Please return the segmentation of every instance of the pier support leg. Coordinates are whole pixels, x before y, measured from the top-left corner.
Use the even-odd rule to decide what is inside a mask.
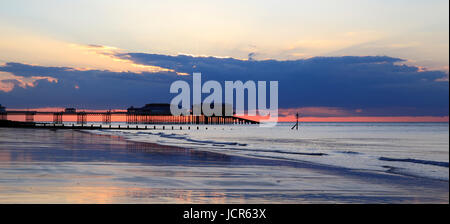
[[[7,113],[0,113],[0,120],[7,120]]]
[[[56,112],[58,113],[54,113],[53,116],[53,123],[56,124],[62,124],[63,120],[63,113],[61,112]]]
[[[138,122],[138,116],[140,116],[134,113],[127,113],[127,123],[130,124],[137,124]]]
[[[87,114],[84,112],[80,112],[82,113],[77,113],[77,124],[81,124],[82,125],[87,123]]]
[[[110,124],[111,122],[111,112],[108,111],[107,113],[103,114],[102,115],[102,120],[104,124]]]
[[[25,121],[28,122],[34,122],[34,116],[35,114],[31,112],[27,113],[25,115]]]

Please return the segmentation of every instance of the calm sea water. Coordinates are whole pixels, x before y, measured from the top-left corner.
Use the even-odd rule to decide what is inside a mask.
[[[179,130],[180,125],[174,127],[175,130],[171,130],[171,125],[167,126],[165,131],[160,130],[138,131],[134,130],[126,131],[100,131],[96,133],[119,135],[131,140],[145,142],[153,142],[161,144],[188,147],[236,155],[242,155],[263,158],[283,159],[297,161],[305,161],[347,168],[386,171],[445,180],[449,179],[449,123],[302,123],[298,131],[289,128],[294,124],[286,123],[281,123],[277,126],[272,128],[262,128],[256,125],[239,126],[235,125],[215,126],[200,126],[199,130],[187,130],[186,126]]]
[[[165,130],[108,130],[84,132],[71,130],[21,129],[0,128],[0,203],[425,203],[448,203],[448,157],[448,123],[304,123],[298,132],[290,129],[291,123],[271,128],[262,128],[250,125],[200,126],[198,131],[195,126],[174,126],[174,130],[166,125]]]

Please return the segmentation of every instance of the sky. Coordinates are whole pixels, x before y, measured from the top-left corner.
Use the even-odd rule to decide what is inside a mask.
[[[449,21],[449,2],[445,0],[390,0],[385,0],[249,1],[174,1],[101,0],[93,1],[47,1],[0,0],[0,103],[12,108],[66,107],[70,106],[94,109],[125,108],[131,105],[139,106],[149,102],[170,101],[169,84],[178,79],[190,80],[192,72],[201,72],[209,80],[276,80],[280,82],[280,108],[282,112],[301,111],[310,117],[365,117],[441,118],[448,121]]]

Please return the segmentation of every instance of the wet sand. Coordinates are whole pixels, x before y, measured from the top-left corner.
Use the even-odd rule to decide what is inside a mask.
[[[127,141],[119,137],[99,135],[70,130],[56,130],[16,129],[0,128],[0,203],[449,203],[448,181],[442,181],[395,174],[395,169],[390,173],[339,168],[307,163],[249,158],[176,147],[163,146],[156,144]]]

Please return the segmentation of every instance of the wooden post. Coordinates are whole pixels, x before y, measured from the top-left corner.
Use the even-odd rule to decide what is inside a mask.
[[[297,131],[299,127],[299,114],[297,111],[296,116],[296,123],[291,129],[293,130],[295,127]]]

